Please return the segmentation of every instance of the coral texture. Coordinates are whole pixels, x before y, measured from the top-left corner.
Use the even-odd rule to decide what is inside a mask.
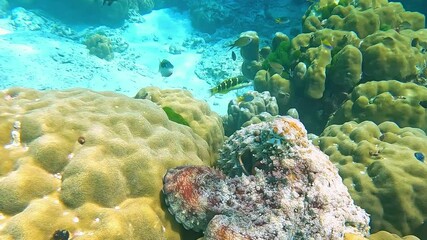
[[[112,60],[114,57],[113,48],[110,39],[106,36],[102,34],[97,33],[87,37],[87,38],[84,43],[87,47],[89,49],[89,53],[98,57],[102,59],[108,60]]]
[[[268,120],[273,116],[278,115],[278,108],[277,103],[275,98],[270,96],[270,93],[266,91],[262,93],[255,91],[250,91],[230,101],[228,105],[227,116],[224,117],[224,123],[225,133],[228,137],[237,130],[238,130],[242,127],[245,127],[251,124],[257,123]]]
[[[427,88],[413,83],[404,83],[392,80],[386,81],[374,81],[359,85],[354,89],[348,99],[329,120],[328,125],[337,124],[341,124],[350,121],[362,122],[368,120],[378,124],[387,121],[393,121],[401,127],[416,127],[427,131],[427,115],[426,111],[427,105]]]
[[[123,239],[181,239],[180,230],[169,214],[162,209],[161,201],[162,177],[167,169],[181,165],[204,165],[211,161],[207,143],[188,127],[170,121],[163,110],[151,101],[131,98],[116,93],[99,93],[81,89],[65,91],[39,91],[17,88],[0,92],[0,129],[2,133],[0,137],[0,239],[50,239],[56,230],[65,229],[71,233],[73,239]]]
[[[142,14],[150,13],[155,6],[157,1],[153,0],[130,0],[129,3],[131,9],[135,9]]]
[[[385,32],[377,32],[366,37],[360,45],[360,50],[363,55],[363,71],[365,75],[364,80],[374,80],[393,79],[404,82],[412,80],[418,76],[421,70],[427,67],[426,63],[427,59],[424,49],[417,47],[421,43],[427,43],[427,30],[425,29],[415,32],[411,30],[402,31],[402,34],[392,29]]]
[[[405,11],[401,3],[389,2],[386,0],[373,0],[351,1],[320,0],[310,7],[303,18],[303,32],[314,32],[326,28],[350,31],[354,31],[361,39],[380,30],[399,29],[403,26],[407,29],[411,29],[415,31],[424,28],[425,18],[421,13]]]
[[[206,102],[194,99],[189,91],[181,89],[166,89],[162,90],[156,87],[147,87],[140,90],[135,97],[138,99],[147,99],[163,107],[169,107],[179,114],[188,122],[191,129],[208,143],[209,147],[209,151],[211,155],[210,160],[210,165],[213,165],[219,150],[224,141],[224,131],[221,119],[218,114],[210,110],[209,106]]]
[[[358,123],[352,121],[339,125],[328,126],[316,141],[323,152],[330,156],[330,160],[335,163],[343,180],[355,202],[369,213],[371,218],[370,222],[372,233],[383,230],[400,235],[414,234],[423,239],[427,239],[425,223],[427,219],[427,206],[424,201],[427,197],[427,165],[424,160],[427,155],[427,136],[422,130],[415,128],[401,128],[394,122],[384,122],[378,125],[369,121]]]
[[[313,3],[303,18],[303,32],[290,40],[284,33],[276,33],[271,42],[271,47],[260,46],[258,57],[254,57],[242,63],[242,74],[249,79],[254,79],[254,90],[259,91],[269,91],[272,96],[276,97],[280,113],[284,114],[289,108],[297,108],[301,119],[309,131],[320,134],[324,128],[331,114],[337,110],[355,86],[363,82],[393,79],[404,82],[415,82],[426,86],[427,79],[427,56],[425,52],[427,48],[427,31],[424,27],[425,17],[420,13],[405,11],[401,4],[384,0],[365,0],[361,1],[333,0],[320,0]],[[280,100],[281,95],[286,97]],[[257,49],[253,45],[251,49]]]
[[[221,2],[206,0],[200,0],[196,1],[192,1],[187,5],[190,10],[190,18],[194,27],[202,32],[213,33],[223,24],[230,22],[232,14],[229,8],[223,7],[225,6]]]
[[[202,166],[187,166],[170,169],[164,177],[164,185],[163,190],[169,210],[177,220],[187,228],[199,231],[204,230],[205,239],[342,239],[347,232],[366,236],[368,232],[368,215],[361,209],[354,205],[334,166],[322,152],[309,142],[304,126],[297,120],[290,117],[277,117],[271,121],[252,125],[235,132],[227,141],[222,151],[218,170]]]
[[[421,240],[417,237],[412,235],[408,235],[403,237],[397,236],[399,235],[394,234],[384,231],[380,231],[376,233],[369,236],[369,239],[372,240]],[[352,239],[348,239],[348,240],[352,240]],[[354,240],[358,240],[356,239],[354,239]]]

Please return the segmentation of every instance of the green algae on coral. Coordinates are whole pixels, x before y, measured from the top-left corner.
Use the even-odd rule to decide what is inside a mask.
[[[189,126],[189,124],[185,119],[185,118],[181,116],[181,115],[177,113],[170,107],[165,106],[167,107],[162,107],[162,108],[165,112],[170,120],[179,124],[186,125],[184,126]]]

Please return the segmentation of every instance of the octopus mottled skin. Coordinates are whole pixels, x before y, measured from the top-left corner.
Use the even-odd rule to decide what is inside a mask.
[[[218,169],[201,166],[184,166],[168,170],[164,178],[163,192],[169,210],[185,228],[204,232],[204,239],[342,239],[346,233],[357,234],[361,236],[367,235],[369,230],[369,219],[365,211],[354,204],[336,169],[326,155],[308,141],[305,128],[298,120],[288,117],[277,117],[271,121],[252,125],[236,132],[227,141],[221,151]]]

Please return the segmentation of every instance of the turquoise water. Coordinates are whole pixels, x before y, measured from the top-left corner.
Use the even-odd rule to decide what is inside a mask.
[[[427,183],[425,157],[427,153],[427,53],[426,4],[419,0],[400,2],[365,0],[361,1],[249,0],[76,0],[70,1],[36,0],[0,0],[0,152],[0,239],[197,239],[204,235],[206,239],[352,239],[353,233],[363,239],[397,239],[410,234],[409,239],[427,239]],[[191,167],[186,165],[207,165],[217,168]]]

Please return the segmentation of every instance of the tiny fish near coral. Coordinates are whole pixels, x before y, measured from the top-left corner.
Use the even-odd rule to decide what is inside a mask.
[[[242,36],[233,43],[229,45],[228,44],[229,50],[230,50],[235,47],[242,47],[246,46],[252,42],[252,38],[248,36]]]
[[[252,92],[247,92],[249,93],[246,93],[242,95],[237,97],[236,100],[238,104],[242,103],[243,102],[249,102],[253,100],[255,98]]]
[[[162,77],[168,77],[172,75],[173,73],[173,69],[174,67],[171,62],[165,59],[163,59],[159,64],[159,72],[161,73]]]
[[[217,93],[224,94],[230,91],[238,89],[252,85],[252,83],[247,79],[243,76],[242,75],[240,76],[234,77],[223,80],[223,81],[213,88],[210,89],[210,92],[211,96],[217,94]]]
[[[423,153],[419,152],[415,152],[414,154],[415,158],[421,162],[424,162],[425,157]]]
[[[275,18],[274,21],[276,24],[288,24],[290,21],[291,20],[287,17],[277,17],[279,18]]]
[[[234,62],[237,58],[237,57],[234,51],[232,51],[232,59]]]
[[[282,65],[279,63],[273,62],[269,62],[270,69],[274,72],[272,73],[276,73],[280,75],[281,75],[284,69],[283,65]]]

